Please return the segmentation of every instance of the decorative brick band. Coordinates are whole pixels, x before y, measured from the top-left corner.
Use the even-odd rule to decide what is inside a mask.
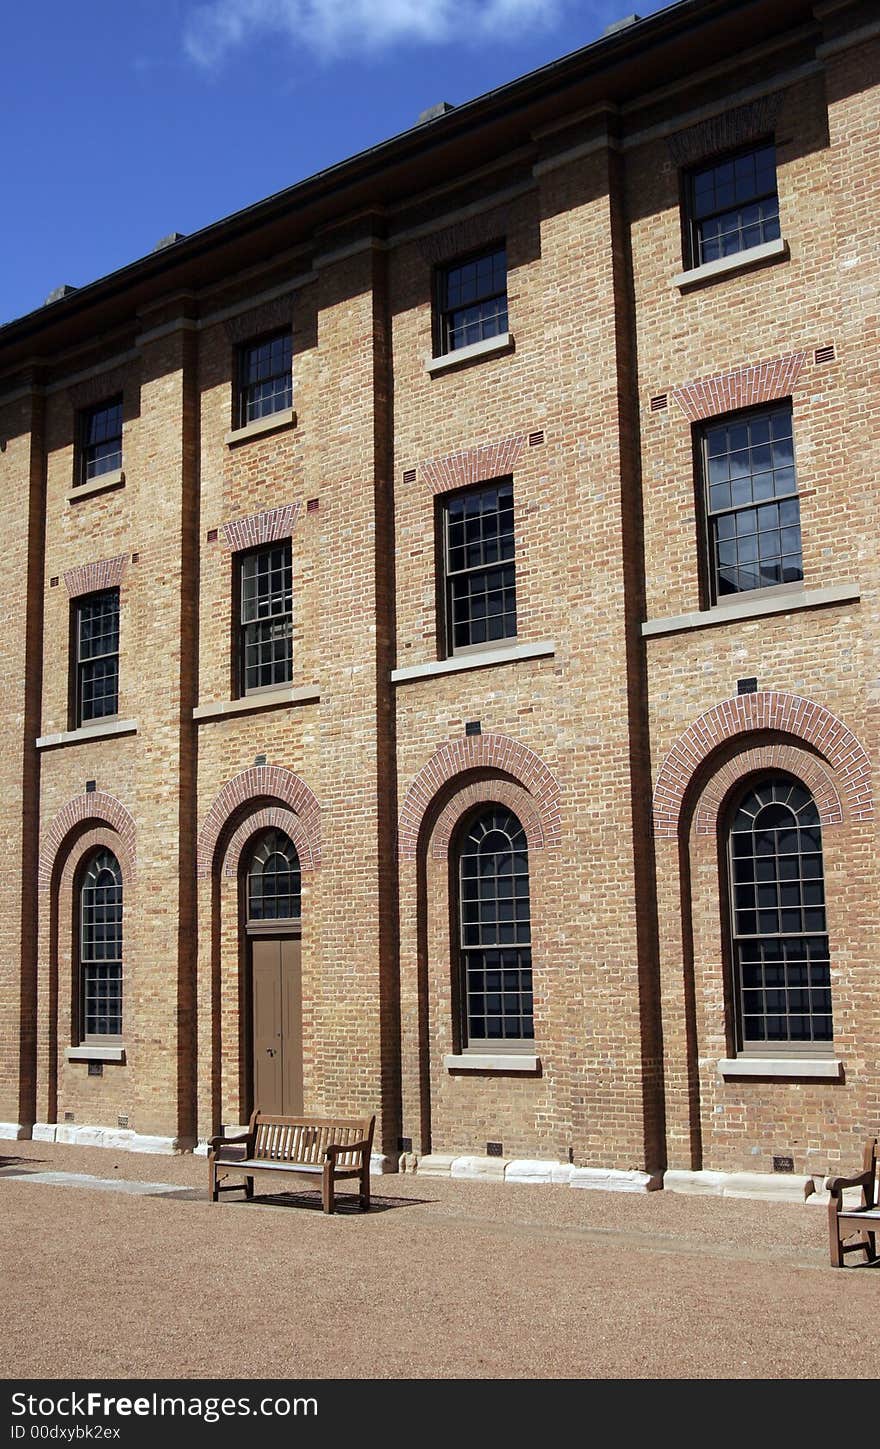
[[[697,834],[717,834],[721,806],[732,788],[747,776],[759,771],[780,770],[797,776],[811,792],[823,826],[840,824],[844,819],[841,799],[832,776],[817,756],[793,745],[775,744],[745,749],[723,764],[711,778],[701,796],[696,812],[695,829]]]
[[[132,370],[120,366],[74,384],[65,391],[74,409],[82,409],[102,402],[116,395],[123,393],[126,380],[132,376]]]
[[[55,816],[47,832],[41,849],[38,876],[38,889],[45,892],[50,886],[56,861],[70,834],[85,822],[103,822],[110,826],[119,837],[127,856],[132,879],[135,875],[136,859],[136,829],[134,819],[124,805],[114,797],[103,792],[95,792],[74,797]]]
[[[429,490],[435,495],[506,475],[512,472],[520,458],[526,443],[527,433],[521,433],[493,443],[489,443],[420,464],[420,475]]]
[[[291,326],[293,313],[293,298],[289,295],[285,295],[227,319],[224,324],[224,329],[230,342],[238,344],[248,341],[265,332]]]
[[[474,737],[465,737],[441,746],[413,782],[403,803],[399,821],[399,850],[401,858],[415,859],[423,820],[440,790],[450,781],[471,771],[491,769],[511,777],[524,787],[533,800],[540,819],[543,844],[557,845],[561,836],[560,793],[559,786],[547,766],[533,750],[506,736],[488,734]]]
[[[710,377],[690,382],[672,391],[672,395],[683,412],[692,421],[697,421],[792,395],[807,356],[807,351],[800,351],[774,359],[764,361]]]
[[[282,831],[294,842],[302,871],[312,870],[315,864],[312,854],[312,845],[299,816],[288,809],[270,805],[246,817],[232,836],[226,850],[223,869],[226,876],[231,877],[237,874],[242,853],[257,833],[273,828]]]
[[[292,535],[300,508],[299,500],[288,504],[234,520],[222,525],[221,530],[224,542],[231,551],[236,552],[288,538]]]
[[[72,598],[120,585],[128,562],[128,553],[114,557],[78,566],[63,573],[63,579],[69,597]]]
[[[260,802],[271,810],[273,801],[285,805],[300,819],[299,840],[295,838],[302,866],[307,869],[318,867],[321,856],[320,831],[320,806],[314,792],[297,776],[281,766],[258,766],[244,771],[223,786],[208,811],[200,831],[197,846],[197,876],[204,879],[210,875],[221,833],[232,815],[251,802]]]
[[[468,811],[481,804],[499,803],[508,807],[518,818],[524,829],[530,851],[543,849],[545,842],[542,821],[531,797],[523,787],[504,780],[495,779],[482,781],[467,786],[455,795],[441,812],[433,832],[432,857],[439,859],[446,859],[453,833],[459,822]]]
[[[417,243],[419,252],[426,261],[433,264],[448,262],[456,256],[486,245],[508,233],[511,228],[511,208],[503,204],[488,212],[482,212],[475,216],[464,218],[451,226],[422,238]]]
[[[779,91],[733,108],[719,115],[708,118],[669,137],[667,143],[673,163],[677,166],[689,165],[706,157],[734,149],[771,134],[775,129],[784,101],[784,93]]]
[[[770,731],[800,738],[814,747],[830,765],[837,779],[849,819],[862,820],[873,818],[873,800],[869,759],[856,736],[826,708],[811,701],[787,693],[764,691],[729,699],[705,713],[679,737],[659,771],[654,794],[654,828],[658,838],[676,836],[682,804],[696,772],[717,748],[743,734]]]

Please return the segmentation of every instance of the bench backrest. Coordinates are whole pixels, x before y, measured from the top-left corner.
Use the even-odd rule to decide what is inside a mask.
[[[251,1125],[253,1144],[250,1150],[251,1158],[269,1161],[321,1164],[328,1146],[360,1143],[366,1140],[372,1143],[375,1118],[351,1119],[329,1119],[269,1116],[258,1111],[253,1114]],[[341,1166],[358,1166],[360,1153],[352,1152],[338,1154],[337,1163]]]

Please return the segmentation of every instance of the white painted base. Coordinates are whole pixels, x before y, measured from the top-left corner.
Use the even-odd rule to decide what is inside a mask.
[[[0,1122],[0,1140],[28,1140],[32,1131],[22,1124],[10,1122]]]
[[[812,1176],[772,1173],[728,1173],[701,1171],[668,1170],[662,1179],[665,1190],[694,1195],[710,1195],[731,1198],[758,1199],[803,1203],[816,1191]]]
[[[126,1129],[67,1123],[36,1123],[32,1130],[33,1140],[69,1145],[108,1148],[113,1150],[164,1155],[172,1155],[188,1149],[175,1138],[142,1134]]]
[[[604,1191],[634,1193],[643,1193],[661,1189],[663,1184],[662,1173],[651,1174],[636,1170],[622,1170],[572,1167],[569,1185],[574,1188]]]

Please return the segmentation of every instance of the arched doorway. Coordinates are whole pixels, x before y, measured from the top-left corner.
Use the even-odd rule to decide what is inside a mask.
[[[258,834],[248,854],[242,879],[245,946],[247,954],[251,1028],[251,1107],[278,1114],[299,1115],[303,1109],[303,1090],[300,863],[294,844],[284,832],[274,828]]]

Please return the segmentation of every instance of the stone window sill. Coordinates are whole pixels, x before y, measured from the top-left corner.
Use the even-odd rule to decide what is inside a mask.
[[[721,624],[772,615],[785,614],[818,607],[858,602],[860,598],[860,585],[855,582],[830,587],[779,593],[752,600],[745,596],[741,602],[720,604],[706,610],[681,615],[658,618],[644,622],[641,627],[642,636],[648,638],[709,627]]]
[[[68,1062],[90,1062],[95,1061],[125,1063],[125,1048],[122,1044],[114,1045],[89,1044],[66,1048],[65,1057]]]
[[[296,412],[291,408],[282,410],[254,421],[244,426],[228,431],[225,436],[225,442],[228,447],[268,433],[295,426],[297,421]]]
[[[454,656],[449,659],[395,669],[391,673],[391,682],[402,683],[454,673],[524,660],[554,656],[556,648],[555,642],[546,640],[533,643],[511,644]]]
[[[114,719],[107,722],[84,726],[74,730],[41,736],[36,739],[35,746],[39,750],[68,745],[73,745],[95,740],[138,733],[138,721],[130,719]]]
[[[320,692],[317,686],[311,685],[294,688],[290,687],[248,695],[238,699],[206,702],[193,709],[193,719],[197,722],[220,719],[279,707],[297,705],[320,701]]]
[[[125,485],[126,480],[124,470],[119,469],[101,475],[68,491],[67,496],[67,501],[72,504],[80,501],[85,498],[113,490]]]
[[[434,375],[441,373],[461,364],[484,357],[512,350],[514,343],[513,335],[507,332],[438,356],[426,359],[425,366],[428,373]]]
[[[541,1061],[538,1056],[519,1053],[500,1054],[492,1053],[469,1052],[460,1054],[446,1054],[443,1059],[443,1065],[449,1072],[496,1072],[524,1074],[533,1074],[541,1070]]]
[[[840,1060],[825,1058],[765,1057],[739,1057],[732,1059],[723,1059],[718,1062],[719,1074],[726,1079],[742,1078],[818,1079],[840,1080],[842,1075],[842,1064]]]
[[[673,285],[684,291],[696,286],[743,271],[760,264],[777,259],[787,258],[789,253],[788,243],[782,237],[721,259],[685,271],[673,277]]]

